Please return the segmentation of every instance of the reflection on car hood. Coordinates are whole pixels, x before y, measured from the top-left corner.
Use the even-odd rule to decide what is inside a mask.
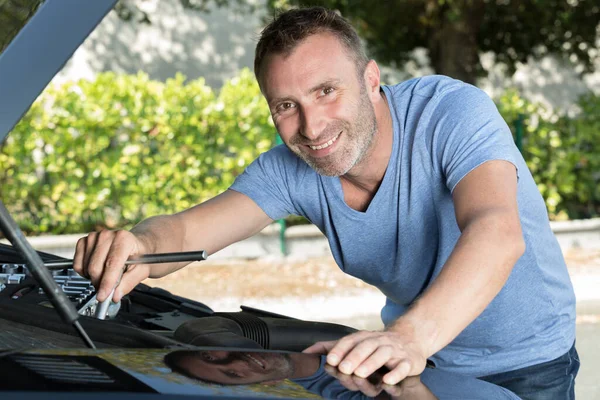
[[[375,374],[361,383],[357,377],[352,378],[362,389],[367,381],[370,386],[368,394],[348,389],[325,369],[324,357],[308,354],[252,350],[246,351],[217,348],[197,348],[189,350],[140,349],[106,350],[34,350],[11,353],[0,359],[0,370],[9,372],[0,376],[0,390],[26,392],[119,392],[178,395],[191,395],[202,398],[232,397],[237,398],[369,398],[378,391],[377,398],[410,399],[463,399],[467,398],[488,399],[519,399],[507,390],[473,378],[431,369],[426,369],[420,378],[413,378],[413,383],[404,387],[400,384],[391,397],[381,386],[381,374]]]

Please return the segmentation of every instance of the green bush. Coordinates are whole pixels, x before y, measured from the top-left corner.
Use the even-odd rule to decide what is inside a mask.
[[[10,135],[0,155],[0,182],[3,200],[24,231],[40,233],[84,232],[102,227],[128,227],[148,216],[179,211],[224,191],[257,155],[273,146],[275,132],[267,106],[250,71],[245,69],[240,75],[227,82],[217,95],[201,79],[188,82],[180,75],[163,83],[151,80],[143,73],[131,76],[102,73],[92,82],[84,80],[59,86],[51,86],[41,95]]]
[[[530,170],[546,203],[550,218],[560,220],[595,217],[600,215],[600,190],[598,184],[600,180],[600,97],[590,94],[581,97],[577,104],[581,110],[577,117],[560,116],[522,98],[516,90],[508,90],[497,101],[498,109],[514,132],[519,114],[525,117],[525,131],[523,135],[522,148],[523,155]]]

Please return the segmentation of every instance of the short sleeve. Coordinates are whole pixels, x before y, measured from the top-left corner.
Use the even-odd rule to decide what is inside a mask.
[[[290,152],[284,145],[280,145],[262,154],[246,168],[244,172],[236,178],[230,189],[246,195],[252,199],[271,219],[275,220],[283,218],[293,214],[297,214],[290,195],[290,181],[297,178],[297,174],[289,170],[297,167],[297,157]]]
[[[442,175],[448,188],[453,191],[458,183],[471,171],[487,161],[496,160],[506,160],[515,166],[518,179],[518,159],[521,155],[515,144],[510,130],[491,99],[481,90],[473,86],[464,84],[453,90],[443,93],[439,93],[432,99],[428,108],[429,118],[428,127],[433,165]]]

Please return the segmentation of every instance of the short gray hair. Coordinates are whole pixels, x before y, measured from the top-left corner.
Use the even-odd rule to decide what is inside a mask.
[[[266,58],[272,54],[280,54],[289,55],[305,38],[319,33],[328,32],[336,36],[344,46],[355,63],[358,75],[363,73],[369,61],[359,36],[356,31],[349,22],[335,11],[320,7],[310,7],[290,10],[280,14],[263,29],[255,51],[254,70],[256,78],[260,81],[260,73]]]

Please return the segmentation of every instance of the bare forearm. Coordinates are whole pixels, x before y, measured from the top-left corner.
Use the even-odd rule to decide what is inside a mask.
[[[149,251],[153,253],[205,250],[209,256],[229,245],[257,233],[272,221],[251,199],[239,193],[228,190],[216,197],[182,212],[173,215],[153,217],[144,221],[132,229],[132,233],[139,237]],[[170,264],[157,264],[152,266],[150,277],[154,278],[161,277],[184,267],[188,263],[174,263]]]
[[[139,223],[131,231],[136,237],[144,243],[145,250],[148,254],[178,252],[193,250],[184,248],[185,226],[181,223],[179,215],[164,215],[151,217]],[[177,270],[189,263],[166,263],[152,265],[150,278],[156,278],[161,277]]]
[[[89,277],[98,291],[97,297],[100,302],[106,299],[114,289],[113,301],[118,301],[144,279],[162,277],[183,267],[189,263],[149,264],[137,264],[129,267],[124,271],[123,266],[128,258],[143,254],[204,250],[210,255],[230,244],[256,233],[272,221],[248,196],[232,191],[226,191],[219,196],[177,214],[152,217],[140,223],[130,231],[124,230],[93,232],[78,241],[73,263],[75,271],[81,275]]]
[[[507,280],[514,265],[525,249],[519,226],[506,221],[500,214],[479,219],[465,228],[454,250],[436,280],[431,286],[404,315],[388,328],[419,339],[424,354],[429,357],[447,345],[481,313],[499,292]]]

